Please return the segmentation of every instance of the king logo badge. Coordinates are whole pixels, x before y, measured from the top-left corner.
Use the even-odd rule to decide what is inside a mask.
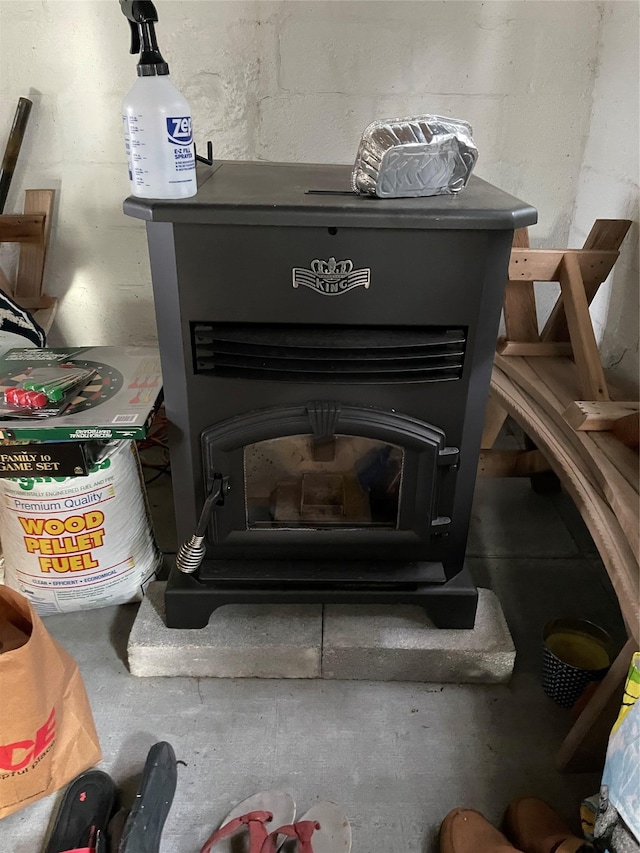
[[[293,289],[302,286],[307,287],[323,295],[332,296],[342,294],[361,285],[367,290],[370,285],[370,268],[353,270],[353,261],[349,260],[336,261],[333,256],[327,260],[313,260],[310,265],[310,269],[302,268],[293,268]]]

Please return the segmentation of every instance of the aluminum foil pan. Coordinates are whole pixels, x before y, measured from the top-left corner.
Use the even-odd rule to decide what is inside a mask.
[[[472,127],[466,122],[446,117],[426,115],[424,116],[373,121],[364,131],[357,154],[352,176],[352,189],[356,192],[386,198],[431,196],[456,193],[465,188],[479,154],[472,138]]]

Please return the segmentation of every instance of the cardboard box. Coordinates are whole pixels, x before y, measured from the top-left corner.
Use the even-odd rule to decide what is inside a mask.
[[[56,416],[45,418],[24,417],[6,414],[6,407],[0,415],[0,439],[13,441],[44,442],[72,442],[121,439],[134,440],[144,438],[152,418],[161,400],[162,382],[159,353],[155,347],[82,347],[76,348],[14,349],[7,352],[0,360],[0,399],[4,400],[4,391],[17,385],[28,376],[31,369],[67,364],[95,369],[95,373],[86,386],[80,390],[68,409]],[[5,474],[1,476],[16,476],[15,472]]]
[[[107,441],[69,441],[67,442],[47,442],[39,444],[34,443],[0,444],[0,478],[12,478],[16,479],[28,477],[49,478],[64,478],[74,476],[86,476],[104,451]]]

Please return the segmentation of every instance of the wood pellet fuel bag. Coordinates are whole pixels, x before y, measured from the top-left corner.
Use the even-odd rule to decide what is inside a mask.
[[[86,477],[0,479],[0,513],[6,584],[26,596],[39,614],[75,611],[124,603],[137,600],[158,569],[161,559],[150,524],[143,484],[140,477],[135,444],[127,441],[111,442],[107,452]]]

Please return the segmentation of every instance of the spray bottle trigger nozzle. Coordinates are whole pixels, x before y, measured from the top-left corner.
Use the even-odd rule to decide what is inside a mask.
[[[141,47],[140,35],[138,25],[129,19],[128,21],[131,31],[131,41],[130,54],[136,54],[140,53]]]

